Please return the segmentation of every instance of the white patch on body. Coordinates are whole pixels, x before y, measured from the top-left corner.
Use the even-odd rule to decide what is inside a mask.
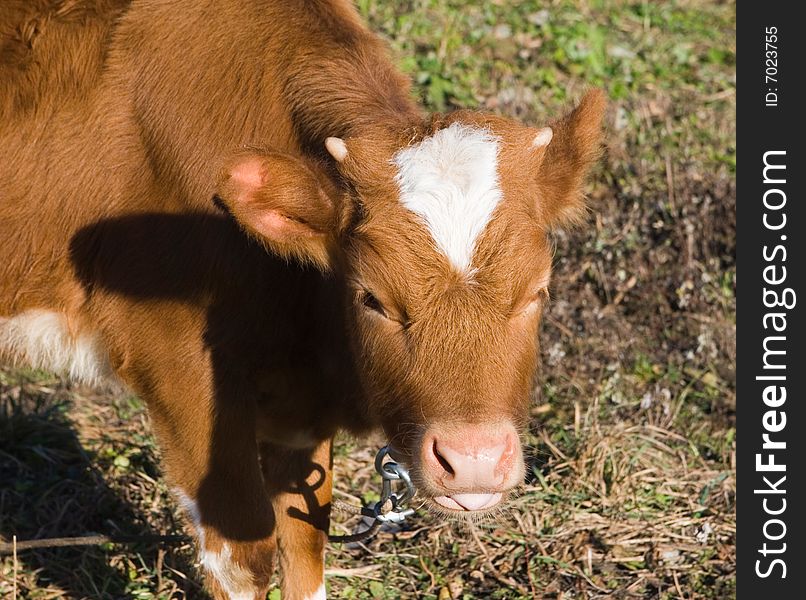
[[[305,600],[326,600],[326,590],[325,585],[323,582],[316,591],[311,595],[306,597]]]
[[[254,600],[257,592],[253,578],[250,572],[238,564],[232,557],[231,547],[225,542],[219,552],[208,551],[205,547],[205,533],[201,521],[201,515],[197,503],[180,488],[174,488],[173,491],[181,507],[185,511],[196,531],[199,539],[200,553],[200,562],[209,574],[215,579],[231,600]]]
[[[14,362],[27,364],[31,367],[68,375],[72,379],[90,384],[96,384],[114,377],[107,353],[96,334],[71,331],[66,316],[57,312],[42,310],[30,310],[11,317],[0,317],[0,355],[7,357]]]
[[[396,180],[400,190],[400,200],[405,207],[420,216],[425,222],[438,248],[456,269],[470,273],[477,239],[484,230],[502,197],[497,168],[499,138],[486,130],[454,123],[425,140],[397,152],[392,160],[398,170]]]

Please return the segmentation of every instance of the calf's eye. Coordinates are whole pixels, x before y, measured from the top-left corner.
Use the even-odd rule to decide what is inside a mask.
[[[361,303],[367,308],[379,314],[384,317],[388,318],[387,314],[379,300],[371,293],[365,290],[361,294]]]
[[[538,306],[543,307],[549,299],[549,293],[547,288],[543,287],[533,294],[530,303],[533,306]]]
[[[372,293],[363,288],[358,294],[357,301],[361,303],[365,309],[374,313],[382,317],[391,323],[396,323],[403,330],[407,330],[411,324],[404,309],[399,309],[395,304],[385,305]]]
[[[511,316],[516,317],[532,314],[537,310],[543,308],[549,298],[548,288],[543,287],[522,298],[512,309]]]

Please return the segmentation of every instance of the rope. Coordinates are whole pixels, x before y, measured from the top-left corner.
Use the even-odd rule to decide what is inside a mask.
[[[379,530],[383,522],[375,518],[372,524],[366,529],[353,534],[343,535],[338,535],[328,534],[328,541],[332,543],[354,543],[363,541],[375,535]],[[357,507],[338,500],[332,500],[332,506],[333,508],[349,514],[364,516],[369,516],[363,507]],[[382,512],[388,512],[392,507],[391,501],[387,501],[383,508],[387,509]]]
[[[354,543],[363,541],[375,535],[382,525],[382,521],[376,520],[366,530],[347,535],[336,535],[328,534],[328,541],[332,543]]]

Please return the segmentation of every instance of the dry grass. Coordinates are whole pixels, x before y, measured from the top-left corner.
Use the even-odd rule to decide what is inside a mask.
[[[735,6],[730,2],[570,1],[493,3],[417,1],[398,3],[364,0],[358,4],[376,29],[388,37],[429,108],[478,106],[541,124],[587,85],[604,85],[611,96],[607,153],[590,189],[592,212],[586,228],[558,234],[552,304],[543,329],[543,385],[537,390],[530,433],[530,478],[507,510],[492,522],[458,525],[421,512],[403,529],[387,529],[366,545],[331,549],[327,560],[331,598],[606,598],[719,599],[735,597],[735,37]],[[76,388],[47,373],[0,370],[0,535],[3,539],[98,534],[179,533],[183,527],[160,476],[159,458],[142,404],[124,394]],[[0,597],[41,598],[204,598],[191,545],[134,545],[31,551],[0,558]],[[337,499],[353,503],[374,501],[379,484],[370,467],[379,439],[338,441],[336,460]],[[338,513],[333,531],[353,531],[357,518]]]

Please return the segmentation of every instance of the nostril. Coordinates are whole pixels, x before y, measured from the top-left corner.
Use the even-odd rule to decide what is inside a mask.
[[[516,485],[523,472],[522,458],[519,458],[520,442],[514,427],[507,424],[495,425],[453,424],[443,429],[427,433],[421,443],[419,454],[422,461],[422,476],[433,488],[447,494],[482,494],[499,493]],[[469,500],[467,505],[457,501],[466,508],[475,504]]]
[[[448,461],[439,451],[437,447],[437,443],[436,438],[433,442],[432,447],[433,454],[437,461],[444,470],[450,475],[456,475],[454,470]]]

